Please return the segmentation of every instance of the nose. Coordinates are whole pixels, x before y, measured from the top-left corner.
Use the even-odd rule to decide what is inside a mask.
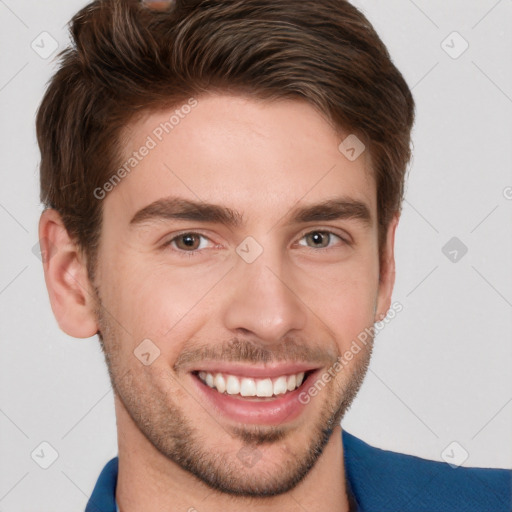
[[[279,341],[291,331],[295,331],[303,329],[306,323],[307,315],[307,308],[291,285],[291,275],[283,265],[281,255],[264,251],[260,257],[251,263],[247,263],[240,259],[226,284],[229,290],[224,306],[224,326],[235,334],[252,334],[262,342],[275,343]]]

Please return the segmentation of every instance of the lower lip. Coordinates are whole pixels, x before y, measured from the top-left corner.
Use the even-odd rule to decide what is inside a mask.
[[[191,375],[199,391],[213,406],[217,410],[222,414],[235,421],[245,423],[273,425],[289,422],[297,418],[303,411],[307,405],[300,402],[299,397],[315,378],[319,371],[317,370],[308,375],[300,387],[292,391],[274,398],[269,398],[258,401],[250,399],[245,399],[238,395],[230,395],[221,393],[205,384],[196,374]]]

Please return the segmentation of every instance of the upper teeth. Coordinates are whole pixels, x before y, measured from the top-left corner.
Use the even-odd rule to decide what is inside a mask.
[[[292,391],[301,385],[304,377],[304,372],[299,373],[287,376],[282,376],[272,379],[269,378],[259,379],[248,378],[244,377],[240,378],[236,376],[228,374],[218,373],[213,374],[209,372],[199,371],[199,378],[211,388],[216,388],[219,392],[234,395],[239,394],[246,397],[254,396],[261,397],[270,397],[274,395],[284,394],[288,391]]]

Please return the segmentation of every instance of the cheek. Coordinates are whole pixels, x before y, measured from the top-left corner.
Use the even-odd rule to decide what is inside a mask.
[[[145,339],[153,340],[164,359],[171,360],[183,349],[183,345],[191,334],[190,330],[198,328],[204,320],[213,314],[207,295],[218,280],[218,276],[213,273],[197,272],[190,268],[173,269],[160,264],[150,265],[141,261],[123,262],[113,268],[108,281],[102,283],[102,289],[106,290],[104,304],[111,314],[112,321],[119,324],[118,333],[123,339],[123,350],[127,352],[132,351]]]
[[[314,279],[310,276],[303,276],[297,293],[311,309],[324,325],[326,325],[335,336],[341,349],[345,348],[366,328],[374,324],[374,311],[378,289],[378,266],[369,262],[365,262],[361,259],[357,263],[334,267],[316,274]]]

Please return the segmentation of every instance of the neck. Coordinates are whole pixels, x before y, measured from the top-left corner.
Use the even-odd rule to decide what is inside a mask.
[[[212,489],[159,452],[139,430],[124,408],[116,400],[116,406],[118,433],[119,468],[116,492],[116,500],[121,512],[134,512],[138,511],[153,512],[164,510],[171,512],[185,511],[196,512],[207,510],[211,512],[238,512],[239,510],[293,512],[324,510],[340,512],[349,512],[349,506],[346,492],[344,460],[340,426],[336,427],[317,462],[306,476],[295,488],[279,496],[256,498],[249,498],[223,494]]]

